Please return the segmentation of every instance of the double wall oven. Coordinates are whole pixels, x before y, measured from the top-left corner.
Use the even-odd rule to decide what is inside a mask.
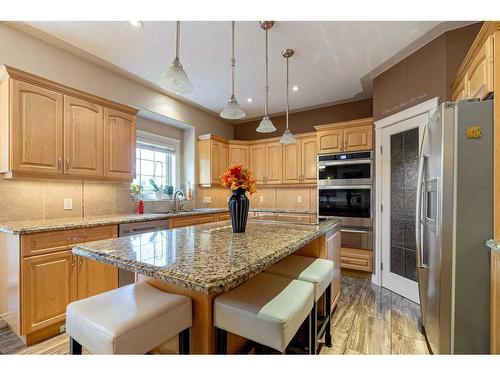
[[[371,151],[333,154],[318,155],[318,212],[319,220],[332,217],[336,217],[342,219],[342,247],[371,250],[373,248],[372,191],[373,160]]]

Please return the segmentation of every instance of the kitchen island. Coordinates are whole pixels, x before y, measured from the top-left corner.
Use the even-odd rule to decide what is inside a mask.
[[[168,292],[186,295],[193,299],[192,353],[214,353],[213,299],[218,295],[231,290],[273,264],[294,253],[314,257],[332,259],[336,264],[336,273],[332,288],[332,308],[336,303],[340,288],[340,220],[327,220],[318,224],[290,224],[249,220],[245,233],[232,234],[230,221],[225,221],[107,240],[86,243],[73,248],[73,254],[106,263],[142,275],[151,285]],[[235,339],[233,347],[237,347],[239,340]]]

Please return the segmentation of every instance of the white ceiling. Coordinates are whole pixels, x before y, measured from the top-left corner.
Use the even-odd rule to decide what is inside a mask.
[[[270,114],[283,112],[285,105],[285,62],[280,53],[283,48],[294,48],[295,54],[290,61],[290,85],[298,85],[301,90],[291,93],[291,109],[307,108],[354,98],[371,96],[371,85],[362,86],[362,78],[432,29],[441,22],[292,22],[280,21],[269,31],[270,89]],[[127,21],[73,22],[45,22],[28,22],[29,25],[97,57],[147,81],[155,84],[174,57],[174,38],[175,22],[146,21],[141,29],[133,28]],[[229,96],[230,82],[230,22],[200,22],[181,22],[181,61],[194,87],[191,93],[183,95],[186,99],[217,113],[222,110]],[[265,67],[264,62],[264,32],[256,22],[236,22],[236,96],[249,118],[262,116],[264,105]],[[254,98],[252,103],[246,102],[249,97]]]

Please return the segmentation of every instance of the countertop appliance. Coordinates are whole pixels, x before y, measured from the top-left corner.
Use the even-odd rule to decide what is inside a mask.
[[[372,188],[373,162],[371,150],[362,152],[340,153],[318,156],[318,220],[333,217],[342,219],[342,247],[367,250],[373,250]]]
[[[481,101],[465,100],[454,103],[443,103],[431,117],[424,130],[422,143],[419,152],[420,159],[417,190],[416,227],[417,247],[417,273],[424,331],[432,352],[442,354],[489,353],[490,329],[490,273],[489,252],[484,242],[493,235],[493,100]]]
[[[119,237],[122,237],[154,232],[169,229],[169,220],[156,220],[150,221],[131,223],[121,224],[119,226]],[[136,282],[136,277],[135,273],[128,271],[124,270],[120,268],[118,274],[118,281],[119,287]]]

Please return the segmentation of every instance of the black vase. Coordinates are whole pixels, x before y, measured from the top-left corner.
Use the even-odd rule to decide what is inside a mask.
[[[241,233],[245,232],[249,209],[249,200],[245,194],[246,190],[242,188],[237,188],[239,189],[234,190],[228,202],[228,205],[233,232],[234,233]]]

